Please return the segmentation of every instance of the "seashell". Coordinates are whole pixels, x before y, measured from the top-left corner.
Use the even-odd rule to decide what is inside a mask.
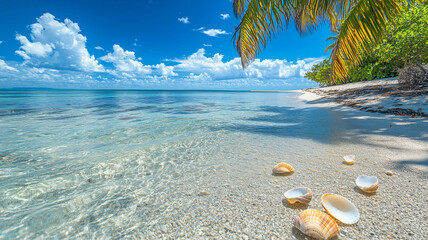
[[[349,165],[353,165],[355,161],[355,155],[347,155],[343,157],[344,159],[344,163],[348,164]]]
[[[297,202],[304,204],[307,204],[311,201],[312,197],[312,193],[310,189],[305,187],[299,187],[290,190],[284,193],[284,196],[290,204],[293,204]]]
[[[354,224],[359,221],[360,215],[358,210],[352,202],[345,198],[339,195],[330,193],[328,194],[324,194],[321,198],[321,202],[324,209],[332,216],[336,219],[345,224]]]
[[[356,179],[356,184],[363,192],[370,193],[375,193],[378,188],[378,178],[374,176],[370,176],[362,175]]]
[[[273,173],[279,175],[285,175],[290,174],[294,172],[294,168],[290,165],[282,162],[278,164],[273,168]]]
[[[321,240],[326,240],[334,237],[338,235],[339,229],[335,221],[332,217],[325,213],[318,210],[312,209],[308,209],[299,213],[294,222],[294,226],[304,234],[310,237]]]

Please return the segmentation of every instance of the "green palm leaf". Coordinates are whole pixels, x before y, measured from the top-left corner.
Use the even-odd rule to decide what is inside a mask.
[[[244,68],[255,59],[256,55],[261,51],[261,46],[265,47],[270,38],[278,31],[289,25],[290,21],[294,21],[296,27],[301,35],[312,31],[322,22],[329,21],[332,31],[338,33],[333,37],[334,43],[329,46],[326,51],[331,50],[332,72],[332,79],[343,81],[348,75],[348,66],[354,66],[360,62],[362,53],[369,50],[372,44],[381,41],[388,23],[392,18],[400,13],[400,5],[424,1],[420,0],[408,1],[402,0],[299,0],[234,0],[233,5],[236,17],[241,17],[241,22],[235,30],[233,40],[239,54]]]

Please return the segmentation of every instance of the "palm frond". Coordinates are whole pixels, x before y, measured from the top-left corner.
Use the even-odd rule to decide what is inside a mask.
[[[261,46],[266,47],[267,43],[276,32],[289,24],[291,20],[294,20],[295,25],[300,34],[310,32],[316,28],[320,22],[331,18],[330,22],[336,22],[337,16],[334,11],[335,11],[334,1],[326,0],[240,0],[234,1],[234,9],[238,15],[244,10],[239,7],[246,1],[248,2],[245,12],[242,16],[241,22],[235,30],[233,37],[234,43],[241,58],[241,62],[244,68],[250,63],[261,50]],[[331,27],[334,29],[337,27]]]
[[[352,4],[342,4],[338,10],[339,14],[343,17],[338,34],[335,36],[336,40],[328,49],[332,49],[331,55],[332,67],[332,79],[335,83],[338,80],[342,81],[348,76],[348,67],[358,65],[362,59],[363,53],[369,51],[372,45],[381,41],[385,33],[388,22],[395,16],[400,13],[400,5],[407,1],[393,0],[359,0]]]
[[[284,15],[288,16],[289,14],[285,11],[285,7],[278,3],[280,1],[270,0],[251,0],[248,4],[248,6],[241,20],[241,22],[236,29],[233,37],[235,46],[236,47],[241,58],[241,62],[244,68],[252,61],[257,53],[260,52],[260,45],[262,44],[265,46],[273,33],[283,26],[283,21]]]
[[[234,12],[235,17],[240,17],[244,12],[246,4],[252,0],[233,0],[233,5],[232,5]]]

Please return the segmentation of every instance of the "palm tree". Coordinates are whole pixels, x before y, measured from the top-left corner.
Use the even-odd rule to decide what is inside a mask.
[[[334,41],[325,51],[331,50],[330,58],[332,66],[331,78],[334,82],[345,81],[348,74],[348,68],[359,64],[362,59],[363,53],[369,51],[371,46],[382,41],[387,25],[394,17],[400,14],[402,7],[412,3],[423,2],[423,0],[301,0],[233,0],[233,8],[236,17],[241,18],[241,22],[235,30],[233,38],[235,46],[241,58],[243,69],[252,62],[261,50],[261,46],[265,47],[270,38],[277,32],[288,26],[290,22],[294,21],[297,30],[301,34],[313,31],[321,24],[328,20],[331,30],[335,35],[328,39]]]

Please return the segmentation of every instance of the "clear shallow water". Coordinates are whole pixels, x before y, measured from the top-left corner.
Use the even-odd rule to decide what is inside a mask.
[[[146,238],[163,231],[165,222],[184,216],[190,211],[200,209],[198,192],[244,180],[249,176],[257,176],[262,168],[284,158],[316,157],[323,149],[315,143],[330,143],[342,138],[341,130],[333,111],[311,108],[296,98],[298,93],[223,92],[147,91],[0,91],[0,238],[118,238],[125,237]]]

